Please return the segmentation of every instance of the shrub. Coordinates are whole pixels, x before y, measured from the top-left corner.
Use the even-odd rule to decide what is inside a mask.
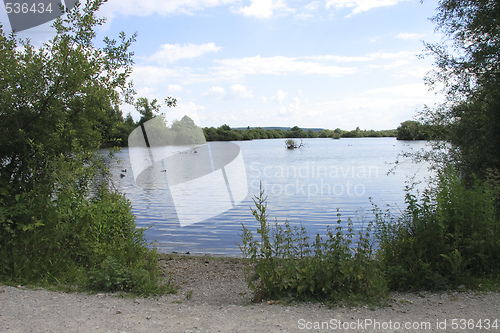
[[[408,187],[406,197],[407,208],[402,217],[398,219],[391,218],[389,213],[377,212],[377,233],[380,244],[379,257],[385,268],[390,289],[398,290],[443,289],[470,283],[475,278],[480,278],[499,273],[498,264],[500,257],[500,231],[498,218],[495,211],[495,196],[490,186],[478,179],[470,189],[464,185],[453,169],[449,168],[439,173],[438,187],[433,191],[427,190],[419,201]]]
[[[242,243],[238,245],[243,254],[254,262],[254,272],[248,277],[248,284],[255,294],[254,299],[259,302],[262,298],[282,298],[291,297],[298,300],[321,300],[333,302],[344,301],[377,301],[384,297],[387,291],[385,279],[376,259],[370,234],[372,224],[365,230],[359,232],[359,239],[355,242],[352,221],[348,221],[347,232],[344,232],[339,212],[336,229],[328,227],[325,238],[317,235],[311,244],[304,227],[292,226],[286,221],[282,226],[276,222],[272,227],[268,224],[266,211],[267,207],[266,197],[262,188],[259,195],[254,198],[256,208],[251,211],[261,226],[257,230],[260,240],[254,239],[252,232],[242,224]]]
[[[156,261],[156,251],[148,249],[142,231],[136,229],[135,221],[128,202],[122,195],[100,187],[98,179],[107,175],[95,152],[103,145],[107,145],[116,138],[117,124],[121,117],[118,107],[122,101],[130,102],[134,91],[128,81],[133,62],[129,47],[135,39],[135,34],[128,39],[124,33],[119,34],[119,41],[105,37],[101,47],[95,47],[95,28],[105,23],[95,15],[105,0],[89,0],[81,7],[79,3],[54,21],[55,37],[37,48],[28,40],[20,41],[14,33],[7,37],[0,26],[0,61],[2,65],[0,97],[0,223],[0,281],[5,283],[46,285],[51,284],[86,286],[89,273],[98,270],[121,272],[117,276],[124,277],[133,292],[150,293],[161,291]]]
[[[82,161],[61,157],[52,160],[48,172],[55,183],[43,182],[35,184],[33,190],[19,195],[9,207],[0,206],[0,280],[8,283],[46,285],[73,285],[95,289],[104,285],[95,282],[101,269],[105,275],[111,270],[115,272],[126,272],[118,275],[129,288],[122,289],[140,294],[156,294],[166,290],[160,284],[156,250],[148,248],[144,236],[144,229],[136,229],[135,218],[131,211],[130,202],[121,194],[110,191],[105,187],[98,188],[92,194],[93,181],[98,162],[96,159],[93,165],[85,167]],[[4,193],[0,192],[0,201],[5,201]]]
[[[285,140],[285,145],[287,149],[293,149],[300,148],[304,146],[303,140],[301,139],[300,138],[300,143],[298,143],[294,140],[292,139],[289,139]]]

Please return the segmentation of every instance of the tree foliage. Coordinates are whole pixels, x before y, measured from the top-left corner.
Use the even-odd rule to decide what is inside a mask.
[[[150,120],[158,113],[161,107],[156,99],[153,99],[150,103],[147,98],[143,97],[139,97],[134,105],[136,109],[141,115],[141,117],[139,121],[139,125]]]
[[[143,97],[139,97],[135,103],[134,106],[141,116],[140,120],[137,122],[136,126],[140,125],[160,115],[160,110],[162,105],[158,103],[157,99],[153,99],[150,103],[147,98]],[[170,96],[165,99],[165,104],[169,107],[175,107],[177,102],[178,101],[174,98]]]
[[[402,123],[398,131],[398,136],[418,137],[421,130],[432,129],[431,133],[441,139],[434,141],[434,150],[418,154],[414,157],[427,159],[438,171],[436,180],[431,187],[420,193],[411,186],[407,187],[406,203],[407,207],[402,216],[396,219],[387,210],[387,216],[377,209],[377,229],[380,247],[379,256],[385,267],[386,278],[391,289],[439,289],[462,286],[476,288],[482,284],[476,281],[487,278],[498,279],[499,227],[499,191],[498,172],[500,165],[499,125],[500,105],[499,57],[500,53],[500,6],[498,1],[475,0],[471,1],[441,0],[439,4],[438,13],[433,19],[437,26],[437,30],[444,33],[445,38],[440,44],[427,44],[428,55],[435,57],[435,68],[426,79],[430,87],[442,87],[446,100],[434,109],[428,108],[421,113],[423,124],[411,121]]]
[[[69,12],[67,18],[56,20],[55,26],[57,33],[55,38],[37,49],[28,41],[17,42],[14,35],[7,37],[2,33],[0,37],[0,56],[2,67],[0,98],[0,133],[2,144],[0,150],[2,172],[1,176],[3,181],[12,185],[13,189],[24,192],[36,181],[47,176],[44,169],[50,158],[61,154],[69,157],[77,151],[85,152],[99,147],[105,139],[105,131],[102,121],[119,103],[119,92],[130,93],[130,89],[126,85],[126,79],[132,71],[132,54],[127,50],[136,37],[127,39],[124,34],[120,34],[120,45],[114,40],[106,39],[104,48],[96,50],[93,46],[94,33],[92,27],[103,23],[92,14],[103,1],[94,1],[89,3],[83,12],[77,10]]]
[[[135,221],[129,204],[123,196],[107,189],[105,168],[96,149],[120,137],[126,129],[119,127],[124,123],[119,107],[122,99],[129,100],[134,91],[127,81],[132,69],[132,53],[128,50],[136,36],[127,37],[122,32],[117,40],[105,38],[103,48],[94,47],[95,27],[105,22],[94,15],[105,0],[89,0],[84,7],[78,5],[54,22],[56,36],[40,47],[35,47],[29,40],[19,41],[14,34],[7,36],[0,29],[0,139],[2,143],[0,147],[0,279],[21,282],[73,283],[80,278],[85,280],[87,270],[100,269],[106,260],[116,262],[130,279],[140,278],[142,285],[128,281],[121,287],[143,292],[146,285],[156,285],[154,252],[147,250],[141,231],[135,229]]]
[[[428,125],[421,124],[420,122],[412,120],[408,120],[401,123],[401,124],[397,129],[397,140],[429,140],[435,138],[437,134],[437,131],[434,131],[432,127]]]
[[[318,130],[309,129],[305,130],[297,126],[283,130],[279,128],[271,129],[264,129],[260,127],[241,129],[233,129],[225,124],[218,128],[210,127],[211,128],[206,127],[203,129],[207,141],[234,141],[260,139],[289,138],[328,138],[339,139],[342,137],[396,137],[396,130],[384,130],[380,131],[370,130],[360,130],[346,131],[339,128],[335,129],[335,130],[323,129],[318,132]]]
[[[437,30],[443,32],[446,38],[440,44],[426,44],[427,55],[435,57],[435,68],[425,80],[432,87],[442,86],[447,101],[435,109],[426,109],[421,115],[426,123],[447,128],[447,138],[454,148],[446,152],[450,161],[458,166],[463,175],[469,178],[473,173],[484,176],[488,169],[500,169],[500,22],[500,6],[498,1],[476,0],[461,1],[443,0],[439,4],[438,13],[432,20],[437,26]]]

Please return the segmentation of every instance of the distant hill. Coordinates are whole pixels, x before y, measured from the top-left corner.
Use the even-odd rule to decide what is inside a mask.
[[[260,129],[261,128],[265,130],[273,130],[278,129],[284,131],[290,130],[293,127],[260,127]],[[301,128],[302,130],[307,131],[310,129],[314,131],[315,132],[320,132],[325,129],[323,128]],[[236,127],[232,129],[242,130],[246,130],[248,127]],[[251,127],[250,128],[250,129],[259,128],[259,127]]]

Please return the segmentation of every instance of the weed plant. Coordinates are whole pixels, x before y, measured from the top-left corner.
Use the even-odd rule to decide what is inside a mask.
[[[438,185],[434,190],[425,190],[420,200],[409,187],[406,192],[406,201],[407,207],[402,217],[394,218],[390,213],[376,209],[377,235],[380,249],[378,256],[384,267],[389,288],[393,290],[435,290],[453,288],[460,286],[474,287],[474,280],[485,278],[498,278],[500,257],[500,222],[496,211],[495,188],[484,181],[476,179],[471,186],[465,186],[457,174],[451,167],[439,172]]]
[[[349,218],[345,229],[339,212],[336,228],[327,227],[325,238],[318,234],[311,243],[304,227],[292,226],[286,221],[281,225],[276,222],[271,226],[268,222],[266,197],[262,189],[254,199],[255,208],[251,211],[259,223],[256,236],[242,224],[241,244],[238,244],[242,253],[254,263],[254,269],[248,280],[248,284],[255,294],[255,300],[288,298],[304,300],[372,302],[383,299],[388,291],[446,290],[462,287],[476,289],[481,286],[495,291],[500,280],[500,224],[498,208],[498,195],[499,191],[497,178],[487,181],[477,180],[470,186],[465,185],[452,167],[439,171],[437,187],[425,190],[419,198],[410,185],[406,190],[406,209],[398,216],[374,206],[374,219],[365,230],[355,231]]]
[[[334,229],[328,227],[325,238],[319,235],[311,242],[304,227],[292,226],[286,220],[282,226],[276,222],[272,225],[268,224],[267,207],[267,197],[261,188],[259,195],[254,198],[255,209],[251,211],[259,223],[257,231],[260,240],[255,239],[253,233],[242,224],[241,244],[238,244],[244,256],[251,259],[254,264],[254,272],[248,277],[248,285],[253,290],[255,301],[259,301],[263,298],[272,299],[291,298],[302,301],[315,300],[330,302],[353,302],[364,301],[377,302],[387,294],[387,288],[383,273],[375,255],[371,234],[371,223],[366,230],[359,231],[358,240],[354,243],[355,233],[352,222],[348,219],[346,231],[342,225],[341,217],[339,212],[337,224]]]

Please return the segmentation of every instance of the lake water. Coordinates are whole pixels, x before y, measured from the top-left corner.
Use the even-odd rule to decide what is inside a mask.
[[[398,141],[394,138],[344,138],[338,139],[304,139],[305,147],[293,150],[285,149],[284,139],[276,139],[233,142],[239,146],[244,167],[239,179],[231,180],[247,186],[248,193],[240,203],[223,213],[197,223],[181,226],[180,212],[184,209],[196,211],[196,206],[180,207],[180,203],[189,200],[189,195],[171,191],[168,187],[144,188],[137,185],[134,179],[128,147],[119,152],[111,165],[114,185],[132,202],[133,210],[139,227],[152,227],[145,233],[149,240],[156,241],[160,252],[184,252],[220,254],[238,256],[240,252],[235,242],[240,242],[241,222],[255,232],[257,223],[250,210],[253,205],[252,196],[258,195],[261,184],[267,195],[269,221],[288,221],[293,224],[305,226],[311,238],[317,233],[324,234],[327,225],[336,225],[338,209],[345,223],[350,216],[356,229],[366,225],[372,216],[370,199],[381,208],[389,205],[395,210],[404,209],[404,188],[410,176],[420,181],[430,175],[425,165],[419,165],[408,162],[400,164],[394,174],[387,174],[401,152],[424,148],[426,143],[421,141],[413,142]]]

